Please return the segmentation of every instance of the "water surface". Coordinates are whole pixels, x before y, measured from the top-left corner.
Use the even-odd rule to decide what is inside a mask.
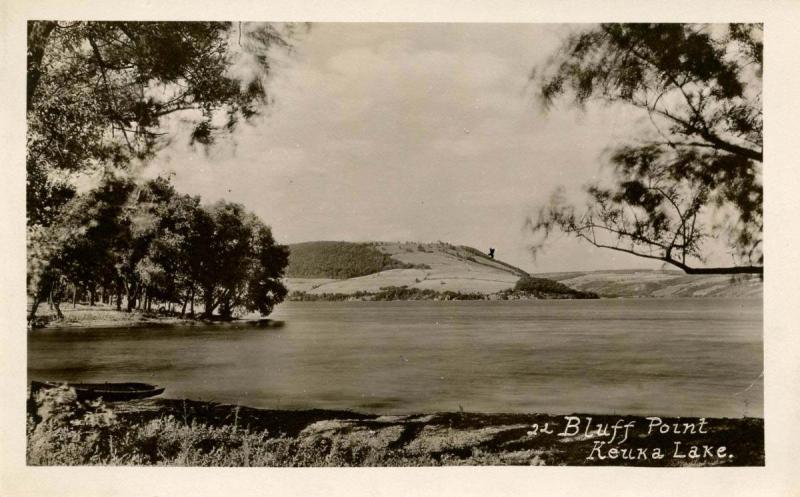
[[[264,408],[335,408],[392,413],[447,411],[497,412],[602,413],[731,417],[763,416],[763,372],[762,305],[761,300],[717,299],[618,299],[610,300],[463,302],[289,302],[279,305],[272,317],[274,326],[245,328],[195,327],[36,331],[28,336],[28,378],[70,381],[144,381],[168,387],[165,396],[232,403]]]

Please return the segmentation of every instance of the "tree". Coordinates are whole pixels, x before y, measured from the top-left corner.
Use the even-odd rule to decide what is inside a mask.
[[[142,183],[126,199],[123,215],[120,221],[123,225],[114,244],[116,251],[116,274],[126,292],[127,310],[131,311],[143,291],[155,289],[166,277],[163,266],[153,260],[154,246],[163,234],[165,222],[169,222],[169,204],[177,195],[172,185],[162,177]]]
[[[181,306],[181,317],[186,314],[187,305],[193,305],[197,275],[195,250],[204,243],[198,232],[198,225],[202,223],[205,214],[200,205],[200,197],[176,194],[162,205],[157,236],[152,240],[145,258],[139,264],[139,274],[154,288],[156,296],[163,301],[176,303]]]
[[[34,298],[28,318],[30,323],[34,318],[39,304],[47,298],[54,306],[58,317],[62,318],[58,305],[65,282],[92,286],[102,280],[113,266],[116,255],[115,241],[125,227],[122,222],[124,205],[133,188],[132,181],[108,175],[98,188],[71,199],[64,207],[57,221],[49,227],[35,226],[28,230],[28,269],[27,274],[29,293]]]
[[[242,298],[244,307],[250,311],[256,311],[265,316],[271,313],[275,305],[281,302],[286,297],[288,290],[281,282],[285,269],[288,264],[289,250],[287,246],[277,245],[272,235],[270,228],[266,226],[257,218],[253,217],[251,221],[253,226],[251,253],[251,260],[247,275],[246,290]]]
[[[258,311],[263,315],[269,314],[274,306],[283,300],[287,291],[280,281],[288,261],[288,248],[275,243],[270,230],[254,215],[248,212],[239,204],[220,201],[205,208],[197,232],[201,235],[197,240],[200,244],[190,249],[196,265],[197,286],[201,291],[205,318],[210,318],[218,307],[222,318],[230,318],[234,308],[241,306],[252,311]]]
[[[266,317],[288,292],[281,282],[288,259],[288,247],[276,244],[269,227],[241,205],[221,201],[209,206],[202,206],[199,197],[178,194],[167,180],[159,178],[138,185],[125,175],[107,174],[97,187],[74,197],[63,206],[61,215],[49,227],[37,226],[29,227],[28,282],[33,301],[28,320],[33,323],[38,306],[46,299],[52,304],[58,318],[62,318],[59,303],[67,286],[86,288],[92,295],[98,287],[116,294],[120,310],[124,288],[127,312],[137,308],[150,312],[152,304],[181,305],[181,315],[185,315],[187,304],[194,304],[196,291],[204,305],[204,318],[211,318],[217,309],[221,318],[231,318],[236,308],[259,312]]]
[[[547,106],[566,94],[580,107],[591,101],[635,107],[650,118],[651,128],[610,153],[613,178],[609,184],[594,183],[587,187],[588,203],[584,210],[567,203],[562,191],[557,191],[535,220],[530,221],[531,230],[544,236],[533,252],[542,249],[545,239],[557,229],[597,246],[666,262],[690,274],[763,273],[762,111],[761,98],[762,52],[762,25],[605,24],[580,31],[566,39],[547,65],[534,73],[543,103]],[[701,267],[707,258],[705,241],[725,236],[734,262],[728,267]]]
[[[67,174],[102,166],[116,165],[125,168],[134,160],[147,158],[172,137],[162,129],[168,116],[177,114],[193,123],[192,142],[211,144],[216,133],[232,130],[240,120],[252,117],[267,100],[264,79],[269,71],[267,52],[273,46],[287,47],[292,28],[282,31],[269,24],[247,25],[217,22],[77,22],[31,21],[28,25],[28,80],[27,97],[28,145],[27,164],[28,224],[51,224],[58,209],[73,193]],[[238,46],[233,40],[233,33],[238,33]]]

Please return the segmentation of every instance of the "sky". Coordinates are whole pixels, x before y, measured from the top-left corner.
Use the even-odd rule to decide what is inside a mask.
[[[493,246],[498,258],[533,272],[662,267],[658,262],[594,247],[563,235],[552,236],[544,252],[533,257],[529,248],[536,240],[525,226],[526,218],[534,216],[556,188],[563,186],[569,197],[581,203],[582,187],[604,172],[604,152],[644,125],[644,117],[624,108],[591,106],[582,111],[564,102],[546,111],[538,102],[529,76],[534,67],[541,67],[572,28],[565,25],[527,24],[461,24],[319,23],[297,36],[292,53],[276,57],[268,88],[273,101],[261,116],[209,150],[194,148],[177,139],[148,167],[151,174],[171,174],[179,191],[201,195],[208,203],[222,198],[244,204],[270,225],[277,240],[284,244],[316,240],[445,242],[468,245],[486,251]]]

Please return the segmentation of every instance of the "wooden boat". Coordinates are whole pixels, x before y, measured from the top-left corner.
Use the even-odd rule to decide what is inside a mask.
[[[57,388],[65,385],[70,388],[74,389],[79,400],[85,400],[102,399],[106,401],[120,401],[146,398],[158,395],[164,392],[165,388],[150,384],[130,382],[128,383],[77,383],[42,381],[31,381],[31,388],[32,392],[43,388]]]

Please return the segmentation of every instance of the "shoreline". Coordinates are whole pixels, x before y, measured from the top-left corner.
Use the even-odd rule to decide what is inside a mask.
[[[32,331],[48,330],[50,331],[80,329],[143,328],[170,328],[193,327],[208,327],[233,328],[242,326],[263,327],[276,326],[279,322],[268,318],[238,319],[225,321],[194,319],[196,320],[165,317],[165,318],[132,319],[128,321],[116,320],[97,320],[61,322],[57,321],[33,328]]]
[[[63,307],[64,320],[56,320],[51,312],[37,317],[33,325],[28,324],[28,331],[52,330],[157,327],[161,328],[182,327],[210,327],[231,328],[243,326],[263,327],[276,326],[281,322],[266,317],[260,317],[252,314],[236,318],[224,319],[183,318],[177,315],[163,314],[135,310],[130,312],[117,310],[105,304],[90,306],[81,303],[78,308]],[[490,298],[496,295],[453,294],[457,298],[440,298],[440,294],[429,293],[422,298],[418,295],[393,298],[381,298],[381,294],[326,294],[320,295],[296,294],[287,298],[284,302],[347,302],[376,301],[491,301],[524,300],[572,300],[566,297],[538,297],[530,295],[523,297],[515,295],[511,298]]]
[[[92,307],[81,305],[79,309],[62,308],[65,318],[59,321],[52,318],[52,314],[45,314],[39,317],[35,326],[28,326],[28,332],[84,329],[147,328],[216,327],[220,328],[253,327],[276,327],[282,325],[282,321],[270,318],[251,315],[226,320],[214,319],[189,318],[153,313],[117,311],[103,304]],[[336,294],[336,299],[327,294],[319,298],[297,299],[288,298],[284,303],[314,303],[393,302],[518,302],[534,300],[560,301],[569,300],[587,300],[564,298],[519,298],[497,299],[456,299],[448,300],[405,298],[386,300],[378,300],[341,294]],[[718,299],[753,300],[749,297],[668,297],[669,299],[688,300],[714,300]],[[600,297],[592,300],[644,300],[661,299],[661,297]]]
[[[158,398],[105,404],[100,410],[112,420],[113,429],[98,429],[96,421],[86,428],[72,419],[69,426],[75,440],[92,440],[101,447],[117,447],[104,458],[97,459],[100,448],[75,447],[62,449],[72,454],[84,449],[96,459],[61,461],[60,464],[174,464],[192,466],[367,466],[510,465],[633,466],[656,467],[713,466],[764,466],[764,420],[760,418],[717,418],[574,414],[568,415],[447,412],[388,415],[326,409],[276,410],[180,399]],[[38,442],[36,428],[29,429],[29,465],[52,463],[59,453],[43,456],[38,449],[58,450],[62,448]]]
[[[250,315],[238,318],[224,319],[210,319],[182,317],[178,315],[151,313],[135,310],[130,312],[117,310],[105,304],[99,304],[92,306],[81,304],[76,308],[63,308],[64,319],[57,321],[52,313],[42,315],[37,317],[35,325],[28,325],[29,332],[45,330],[63,330],[117,328],[168,328],[191,327],[208,327],[231,328],[243,326],[259,327],[266,326],[274,326],[279,323],[269,318]]]

